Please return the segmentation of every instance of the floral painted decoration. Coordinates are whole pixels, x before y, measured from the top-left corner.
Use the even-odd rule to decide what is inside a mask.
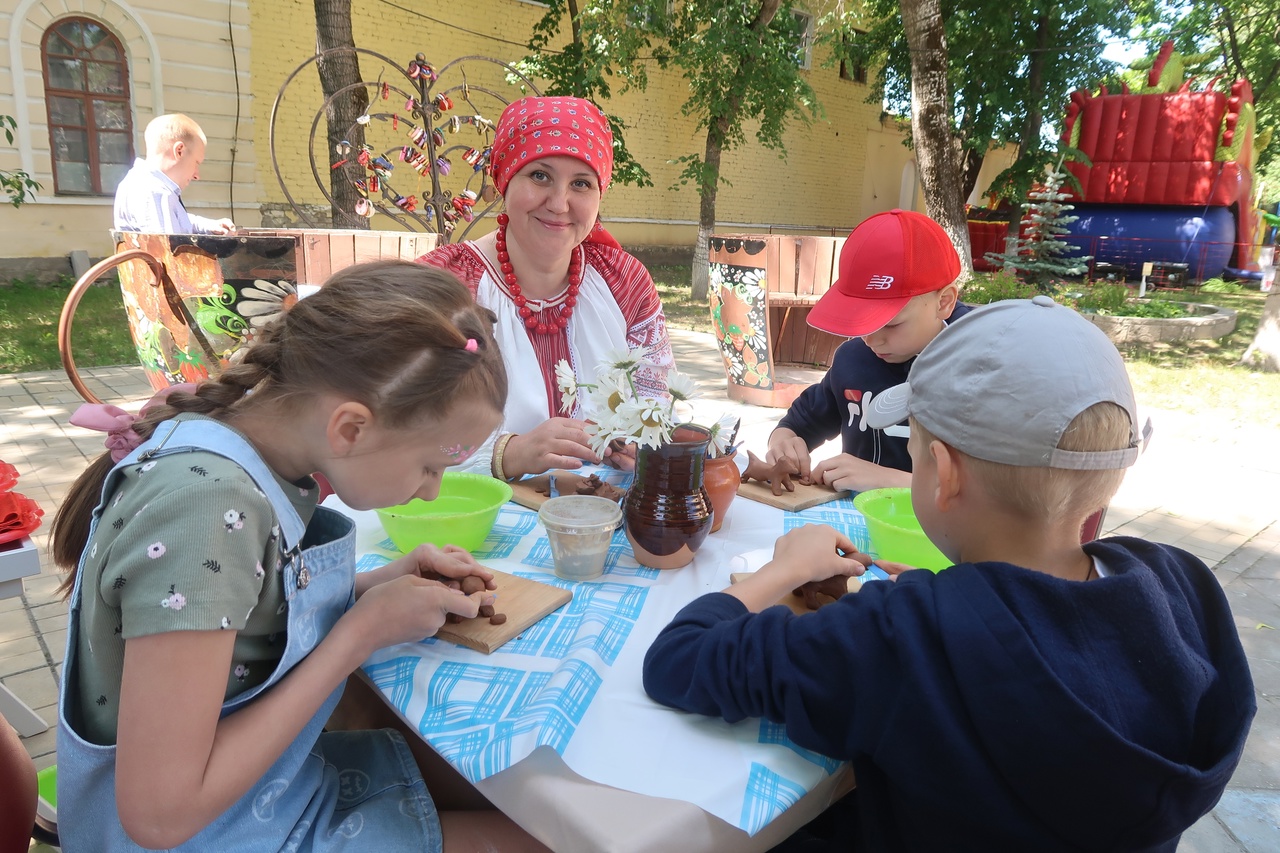
[[[678,404],[688,404],[698,396],[696,384],[689,376],[672,370],[666,376],[668,397],[643,396],[636,386],[635,373],[647,362],[641,349],[610,351],[598,366],[596,383],[579,382],[569,362],[561,359],[556,366],[556,381],[562,396],[561,411],[572,412],[580,397],[588,424],[586,428],[593,451],[602,456],[611,442],[618,441],[654,448],[670,442],[675,428],[690,422],[676,412]],[[709,428],[712,455],[725,455],[737,433],[738,421],[727,414]]]

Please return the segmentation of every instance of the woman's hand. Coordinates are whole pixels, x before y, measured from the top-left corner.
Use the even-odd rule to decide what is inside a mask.
[[[509,478],[531,474],[538,474],[557,468],[572,470],[581,467],[583,461],[599,464],[600,460],[589,447],[585,421],[570,418],[558,417],[543,422],[529,432],[511,436],[505,448],[502,461],[503,473]]]
[[[635,444],[625,442],[616,439],[607,446],[603,463],[618,470],[629,472],[635,470],[637,449]]]

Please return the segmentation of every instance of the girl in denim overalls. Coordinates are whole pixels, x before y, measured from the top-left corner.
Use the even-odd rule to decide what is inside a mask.
[[[77,482],[54,523],[54,558],[70,569],[70,626],[61,693],[59,743],[59,828],[63,849],[105,851],[163,848],[230,851],[545,850],[497,812],[437,814],[407,744],[392,731],[321,733],[350,672],[378,648],[434,635],[450,612],[471,618],[492,593],[463,594],[447,581],[478,574],[492,590],[492,577],[461,548],[424,546],[374,572],[354,573],[354,526],[348,518],[318,505],[314,472],[322,473],[347,505],[363,510],[437,496],[441,471],[464,460],[499,424],[508,385],[487,314],[450,275],[410,263],[388,262],[350,267],[260,331],[242,361],[190,391],[176,391],[135,419],[117,409],[79,411],[77,419],[110,419],[109,450]]]

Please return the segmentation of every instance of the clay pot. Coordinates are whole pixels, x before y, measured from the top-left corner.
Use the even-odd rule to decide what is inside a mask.
[[[673,441],[658,448],[639,448],[635,478],[624,502],[623,511],[627,537],[637,561],[644,566],[660,569],[680,568],[690,563],[711,529],[713,518],[712,504],[702,482],[710,434],[704,429],[680,427],[673,436]]]
[[[723,524],[727,515],[727,511],[737,493],[741,480],[741,476],[734,458],[736,451],[732,454],[725,456],[708,457],[704,463],[704,486],[711,500],[714,518],[711,532],[717,532]]]

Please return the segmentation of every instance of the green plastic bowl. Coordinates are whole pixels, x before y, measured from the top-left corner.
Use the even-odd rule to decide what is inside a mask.
[[[854,505],[863,515],[866,521],[872,547],[879,558],[937,572],[952,565],[951,561],[927,538],[913,512],[910,488],[884,488],[861,492],[854,497]]]
[[[39,797],[55,808],[57,804],[57,765],[41,769],[37,774]]]
[[[441,546],[452,544],[473,552],[481,547],[492,527],[502,505],[512,498],[513,491],[506,482],[484,475],[447,471],[442,477],[440,493],[435,500],[427,501],[416,498],[405,504],[375,511],[392,541],[401,552],[407,553],[420,544],[429,543]]]

